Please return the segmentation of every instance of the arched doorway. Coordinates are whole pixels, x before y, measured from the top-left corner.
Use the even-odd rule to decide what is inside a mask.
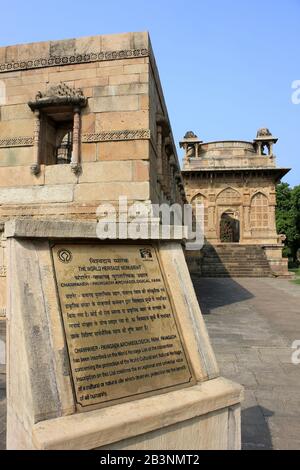
[[[235,213],[230,211],[227,211],[222,214],[220,221],[220,241],[223,243],[239,243],[240,239],[240,223]]]

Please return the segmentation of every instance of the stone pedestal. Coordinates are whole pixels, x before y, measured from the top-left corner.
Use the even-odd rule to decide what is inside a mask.
[[[242,394],[241,387],[219,376],[219,372],[187,268],[180,240],[101,241],[96,238],[96,223],[80,222],[37,221],[25,219],[7,222],[5,231],[8,241],[8,292],[7,423],[7,449],[194,449],[240,449],[240,405]],[[146,271],[155,253],[163,283],[168,294],[161,302],[163,311],[168,304],[168,316],[156,316],[156,328],[166,334],[169,327],[170,336],[160,336],[153,350],[167,353],[168,370],[162,368],[162,362],[151,364],[154,371],[141,383],[136,375],[136,391],[141,392],[139,397],[124,381],[114,393],[119,393],[119,399],[114,401],[109,395],[111,382],[105,382],[102,395],[108,392],[107,402],[95,399],[96,393],[78,394],[80,383],[94,383],[78,373],[77,363],[88,370],[92,362],[80,363],[87,357],[83,354],[74,357],[74,340],[77,324],[82,327],[83,321],[76,318],[74,323],[69,322],[70,312],[76,311],[76,295],[88,295],[77,286],[74,291],[73,307],[66,311],[61,290],[71,284],[61,280],[73,276],[80,282],[86,282],[76,276],[76,256],[84,256],[85,247],[93,251],[97,272],[105,261],[96,258],[106,250],[108,259],[112,250],[116,254],[121,245],[141,253]],[[96,342],[98,349],[111,347],[113,340],[100,335]],[[94,292],[104,301],[107,294],[101,280]],[[108,307],[107,318],[123,318]],[[94,370],[104,368],[100,352]],[[149,365],[149,357],[141,360],[138,354],[134,362]],[[151,310],[155,303],[145,298],[142,304]],[[142,323],[145,329],[152,328],[149,318]],[[119,366],[113,364],[108,370],[114,375]],[[132,378],[131,367],[125,380]],[[101,314],[96,306],[94,315]],[[131,396],[126,396],[126,390],[131,390]],[[160,377],[160,381],[153,380],[156,375]],[[158,382],[165,385],[159,390]],[[58,268],[57,256],[62,264]],[[125,350],[118,348],[117,353]],[[163,340],[173,343],[168,345]]]
[[[269,244],[263,246],[264,251],[270,266],[272,273],[277,277],[292,277],[288,270],[288,258],[284,258],[282,255],[283,245],[281,244]]]

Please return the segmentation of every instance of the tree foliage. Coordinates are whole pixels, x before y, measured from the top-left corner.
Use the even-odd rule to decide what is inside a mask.
[[[297,255],[297,251],[300,247],[300,185],[291,188],[288,183],[281,183],[277,185],[276,192],[277,199],[276,218],[277,232],[280,234],[285,234],[287,238],[285,243],[286,247],[285,251],[285,255],[290,256],[296,261]]]

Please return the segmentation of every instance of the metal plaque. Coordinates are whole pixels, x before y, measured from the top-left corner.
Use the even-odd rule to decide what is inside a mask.
[[[103,244],[56,244],[52,249],[57,285],[72,373],[76,399],[79,409],[92,406],[97,407],[142,397],[148,394],[162,393],[175,388],[185,387],[194,383],[192,371],[184,347],[155,246],[151,244],[141,245]]]

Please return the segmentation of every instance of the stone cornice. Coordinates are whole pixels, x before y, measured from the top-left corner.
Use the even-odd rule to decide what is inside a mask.
[[[29,60],[23,60],[4,63],[0,64],[0,73],[23,70],[42,68],[48,67],[70,65],[84,63],[97,62],[132,58],[145,57],[149,57],[149,50],[145,48],[140,49],[132,49],[101,52],[91,52],[80,54],[67,55],[63,56],[42,57]]]

